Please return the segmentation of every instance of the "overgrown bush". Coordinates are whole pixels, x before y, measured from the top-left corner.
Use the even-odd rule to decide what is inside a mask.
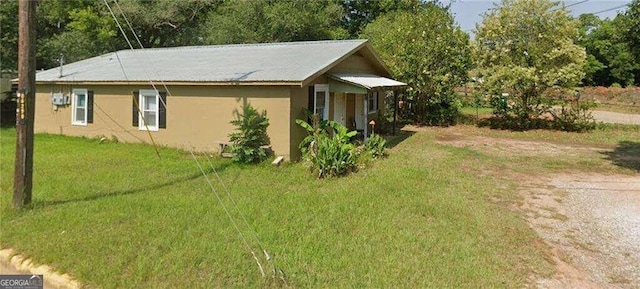
[[[455,93],[452,91],[439,96],[430,96],[422,95],[413,99],[413,109],[412,113],[414,119],[423,124],[435,126],[444,126],[455,125],[461,105],[460,101],[456,98]]]
[[[267,133],[267,128],[270,122],[266,116],[266,111],[260,113],[250,105],[244,105],[242,114],[238,114],[238,118],[230,122],[237,128],[234,132],[229,134],[229,138],[232,143],[231,150],[234,162],[247,163],[257,163],[266,159],[269,155],[268,149],[264,147],[270,143]]]
[[[300,148],[303,154],[303,159],[309,163],[311,171],[316,172],[319,178],[341,176],[353,171],[357,168],[358,155],[356,151],[356,147],[350,140],[356,135],[357,131],[350,131],[342,125],[334,121],[319,121],[316,115],[314,116],[311,124],[299,119],[295,121],[301,126],[306,129],[309,134],[300,144]]]

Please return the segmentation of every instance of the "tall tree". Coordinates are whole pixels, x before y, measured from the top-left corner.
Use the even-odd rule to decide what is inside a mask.
[[[41,35],[39,35],[38,48],[38,67],[43,68],[51,68],[59,65],[59,60],[62,55],[65,62],[70,63],[105,53],[111,51],[124,48],[124,42],[118,33],[115,22],[101,2],[59,1],[46,1],[39,8],[43,16],[39,18]]]
[[[591,85],[599,85],[608,86],[615,83],[625,86],[634,84],[634,71],[638,65],[630,51],[629,47],[625,41],[625,21],[624,16],[619,15],[612,20],[609,19],[601,20],[592,14],[584,14],[579,16],[580,24],[580,39],[578,43],[586,48],[587,56],[584,84]]]
[[[416,10],[422,3],[420,0],[343,0],[343,7],[346,15],[343,18],[343,26],[349,33],[350,37],[354,38],[358,37],[366,25],[374,21],[377,17],[392,11],[401,10],[411,12]]]
[[[200,44],[202,43],[203,37],[200,32],[200,23],[205,21],[208,12],[216,9],[223,0],[157,0],[151,1],[129,0],[121,0],[111,5],[119,18],[126,16],[144,47],[167,47]],[[134,38],[128,31],[129,37]]]
[[[348,38],[348,34],[340,25],[340,20],[343,14],[342,7],[334,1],[330,0],[302,1],[292,0],[273,1],[267,0],[240,0],[236,1],[228,1],[216,11],[210,14],[207,24],[206,42],[210,44],[278,42]]]
[[[434,3],[428,3],[418,8],[415,12],[395,11],[380,17],[368,25],[363,32],[363,36],[371,40],[372,44],[393,73],[396,78],[407,83],[410,87],[408,91],[412,106],[412,118],[417,121],[428,124],[437,125],[445,125],[454,122],[457,115],[457,102],[453,88],[464,83],[467,78],[467,71],[471,65],[469,41],[468,35],[457,26],[447,8]]]
[[[0,73],[17,74],[18,44],[18,0],[4,0],[0,2]]]
[[[626,28],[625,33],[625,38],[632,52],[634,53],[637,60],[640,60],[640,0],[633,0],[629,5],[624,15],[625,17],[625,24]]]
[[[636,64],[635,71],[635,84],[640,86],[640,0],[633,0],[629,5],[624,15],[623,19],[625,28],[624,32],[625,32],[624,37],[629,49],[633,54],[635,58],[634,63]]]
[[[503,0],[500,6],[494,7],[483,16],[483,22],[477,26],[475,46],[479,76],[482,80],[481,89],[489,96],[499,96],[503,93],[509,93],[509,99],[498,102],[505,104],[499,112],[503,116],[514,116],[521,121],[526,127],[532,117],[536,117],[549,108],[554,101],[563,101],[573,88],[579,84],[584,75],[583,69],[585,65],[586,54],[584,48],[575,44],[579,36],[578,23],[567,13],[566,9],[548,0]]]

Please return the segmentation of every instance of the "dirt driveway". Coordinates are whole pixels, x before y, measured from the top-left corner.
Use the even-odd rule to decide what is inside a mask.
[[[608,123],[630,124],[640,125],[640,114],[629,114],[606,111],[602,111],[596,110],[592,112],[593,117],[598,121]]]
[[[518,192],[522,197],[522,201],[514,205],[514,209],[524,212],[530,225],[550,247],[550,258],[555,263],[556,271],[555,276],[545,279],[539,277],[529,285],[539,288],[640,288],[640,175],[604,174],[571,171],[560,174],[535,176],[529,175],[519,175],[509,172],[496,172],[518,182]],[[582,159],[607,154],[608,149],[602,148],[554,144],[550,142],[519,140],[473,135],[456,134],[436,138],[437,142],[445,145],[468,148],[489,155],[502,156],[509,155],[525,157],[558,158],[570,157],[576,159]]]

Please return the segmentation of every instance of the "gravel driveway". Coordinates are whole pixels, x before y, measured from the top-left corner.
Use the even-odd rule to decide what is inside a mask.
[[[640,174],[603,174],[574,171],[570,170],[561,174],[525,175],[507,171],[497,173],[510,179],[517,180],[519,185],[518,190],[524,201],[515,203],[515,209],[524,213],[528,222],[549,247],[548,256],[556,268],[556,274],[546,279],[532,276],[529,286],[543,288],[640,288]],[[436,138],[437,143],[458,147],[463,147],[481,152],[487,155],[528,157],[559,158],[600,158],[604,155],[610,156],[614,153],[605,148],[565,145],[548,142],[521,140],[483,136],[469,136],[461,134],[447,134]],[[634,150],[621,152],[610,160],[612,165],[634,168],[640,160]]]
[[[556,276],[550,279],[538,280],[537,285],[542,288],[640,288],[640,177],[632,176],[600,175],[588,174],[555,176],[544,186],[529,186],[525,194],[527,215],[532,226],[553,249],[557,272]]]

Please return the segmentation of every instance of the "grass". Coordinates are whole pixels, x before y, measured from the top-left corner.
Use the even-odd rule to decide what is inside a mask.
[[[286,284],[261,277],[256,264],[187,151],[161,147],[162,160],[157,158],[152,147],[142,144],[102,143],[98,140],[36,134],[35,158],[34,201],[31,208],[19,211],[10,209],[15,131],[7,128],[0,131],[1,244],[74,276],[90,287],[262,287],[266,286],[315,287],[432,287],[438,288],[523,287],[532,274],[550,275],[552,271],[541,241],[529,227],[521,214],[504,207],[518,200],[514,181],[487,173],[522,167],[521,172],[532,173],[546,172],[545,163],[563,161],[550,157],[542,158],[529,165],[531,158],[520,156],[495,156],[473,148],[448,146],[434,142],[438,135],[454,132],[509,138],[546,140],[584,144],[604,142],[604,146],[614,146],[616,141],[640,136],[637,130],[624,131],[613,129],[585,134],[566,134],[560,141],[556,132],[516,133],[460,126],[452,128],[437,128],[414,134],[390,150],[390,156],[347,178],[314,180],[300,164],[240,166],[215,157],[212,162],[240,210],[286,276]],[[580,157],[567,157],[566,163],[579,168]],[[588,163],[594,167],[602,166],[606,160],[598,159]],[[215,182],[209,164],[204,167]],[[250,237],[250,231],[242,226],[243,233]],[[231,205],[229,198],[223,198],[224,204]],[[213,187],[224,193],[219,183]],[[206,157],[198,158],[206,164]]]

